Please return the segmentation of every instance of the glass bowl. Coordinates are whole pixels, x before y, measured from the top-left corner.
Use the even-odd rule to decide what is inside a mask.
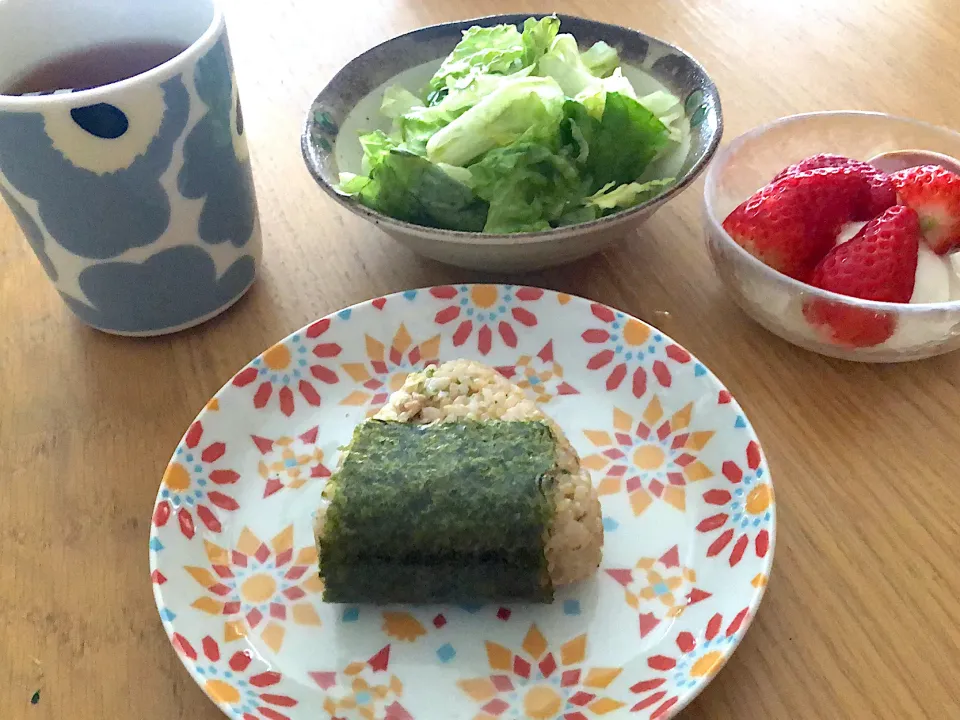
[[[927,358],[960,348],[960,300],[926,304],[899,304],[861,300],[818,289],[773,270],[741,248],[722,227],[723,219],[738,205],[785,167],[817,153],[835,153],[865,161],[880,153],[900,149],[925,149],[960,158],[960,133],[917,121],[873,112],[836,111],[789,116],[747,132],[718,152],[705,177],[704,210],[708,246],[717,273],[737,304],[763,327],[797,346],[832,357],[863,362],[898,362]],[[840,343],[806,320],[803,309],[813,304],[875,323],[878,315],[893,326],[893,334],[884,342],[864,347]],[[960,279],[953,287],[953,297],[959,297]]]

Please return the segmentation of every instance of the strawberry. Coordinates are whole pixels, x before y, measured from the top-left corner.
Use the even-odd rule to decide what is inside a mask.
[[[886,302],[908,303],[913,293],[920,239],[920,224],[918,213],[909,207],[896,205],[865,225],[853,239],[832,249],[815,268],[810,284],[825,290],[862,299]]]
[[[899,204],[887,210],[884,214],[865,225],[854,238],[830,251],[816,267],[810,280],[813,286],[836,293],[866,300],[907,303],[913,295],[921,236],[919,217],[914,210]],[[803,309],[805,317],[835,344],[857,347],[866,347],[882,343],[892,335],[897,324],[893,314],[854,307],[817,298],[807,302]]]
[[[786,176],[760,190],[739,206],[724,220],[723,227],[738,244],[769,266],[791,277],[804,280],[818,262],[834,244],[836,236],[842,224],[853,219],[862,200],[865,186],[861,173],[848,167],[816,169]]]
[[[960,176],[940,166],[929,165],[906,169],[892,175],[901,203],[914,209],[918,213],[924,241],[939,255],[944,255],[960,248]]]
[[[775,182],[785,177],[812,170],[833,167],[841,167],[865,164],[847,157],[834,154],[825,153],[812,156],[785,168],[773,178],[772,182]]]
[[[864,195],[855,212],[853,220],[864,221],[872,219],[897,203],[897,192],[892,178],[868,163],[833,154],[817,154],[782,170],[774,179],[773,183],[788,176],[823,168],[838,167],[847,167],[854,170],[863,177],[866,186]]]

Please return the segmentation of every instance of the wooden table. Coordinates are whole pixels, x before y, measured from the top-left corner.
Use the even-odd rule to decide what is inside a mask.
[[[423,261],[323,197],[303,168],[297,141],[302,117],[316,91],[353,55],[387,38],[424,24],[505,11],[560,11],[633,26],[686,48],[701,60],[721,88],[729,140],[751,127],[799,111],[846,108],[881,110],[956,126],[960,77],[954,58],[960,30],[960,5],[954,0],[645,0],[528,0],[356,0],[348,2],[230,0],[227,9],[262,213],[266,255],[260,280],[246,299],[220,319],[174,337],[137,341],[109,337],[79,325],[53,291],[6,210],[0,210],[0,313],[3,374],[0,401],[0,701],[4,718],[220,718],[220,714],[183,670],[159,624],[147,575],[147,533],[160,473],[185,427],[224,380],[263,348],[312,319],[365,298],[413,287],[486,277]],[[833,361],[795,349],[752,324],[728,300],[711,270],[699,227],[702,180],[654,217],[641,236],[579,265],[512,279],[585,295],[655,323],[708,363],[745,405],[765,445],[779,494],[779,534],[775,569],[766,601],[738,653],[684,716],[689,718],[960,718],[960,354],[904,366],[876,367]]]

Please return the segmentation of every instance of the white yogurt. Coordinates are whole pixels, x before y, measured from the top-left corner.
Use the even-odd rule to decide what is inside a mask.
[[[936,255],[925,243],[921,243],[918,258],[914,290],[909,302],[913,304],[922,303],[937,303],[950,301],[953,289],[960,290],[960,280],[954,272],[954,266],[950,259]]]
[[[956,252],[948,256],[951,266],[952,271],[951,278],[951,288],[950,299],[960,299],[960,252]]]
[[[843,225],[835,240],[835,246],[840,245],[852,239],[867,223],[865,222],[851,222]]]

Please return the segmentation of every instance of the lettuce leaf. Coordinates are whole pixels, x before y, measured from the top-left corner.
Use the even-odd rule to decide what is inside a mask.
[[[560,227],[574,225],[592,221],[600,217],[600,211],[595,205],[581,205],[569,209],[553,223],[553,227]]]
[[[557,35],[560,25],[560,21],[554,14],[543,18],[538,21],[533,18],[528,18],[524,23],[521,39],[524,49],[522,61],[525,67],[531,67],[537,63],[543,55],[547,53]]]
[[[658,195],[662,190],[676,181],[672,178],[639,183],[635,182],[616,186],[610,183],[593,195],[585,199],[585,204],[596,208],[601,211],[606,211],[630,207],[646,201]]]
[[[622,73],[616,51],[605,43],[599,42],[585,53],[581,54],[575,38],[567,33],[557,36],[549,52],[540,59],[537,69],[539,75],[555,79],[567,96],[585,104],[598,119],[602,116],[604,99],[607,92],[618,92],[635,98],[636,94],[632,85]],[[593,65],[587,65],[588,59]]]
[[[579,164],[584,165],[589,161],[591,144],[598,129],[600,122],[591,115],[584,104],[571,100],[566,100],[563,107],[564,119],[561,124],[560,133],[561,142],[568,147],[576,158]]]
[[[341,189],[354,191],[354,195],[364,205],[396,219],[430,227],[477,232],[482,231],[487,218],[488,204],[466,185],[458,181],[442,168],[417,155],[401,150],[392,150],[379,156],[377,165],[372,169],[365,184],[357,177],[341,179]]]
[[[418,108],[397,118],[394,124],[397,135],[407,150],[424,157],[427,153],[426,149],[429,141],[440,129],[450,124],[466,110],[457,109],[453,110],[441,109],[441,104],[428,108]]]
[[[571,34],[561,34],[556,36],[549,50],[538,62],[537,71],[540,76],[553,78],[567,96],[572,98],[587,89],[597,87],[601,81],[591,73],[582,60],[576,39]]]
[[[602,118],[604,111],[607,94],[614,92],[636,99],[636,93],[630,81],[623,75],[620,68],[616,68],[610,76],[596,82],[577,95],[574,99],[584,105],[592,116],[598,119]]]
[[[414,109],[423,105],[422,101],[413,93],[398,85],[391,85],[385,90],[381,103],[380,110],[382,114],[391,119],[395,119],[409,112]]]
[[[683,138],[681,128],[676,123],[685,117],[685,111],[679,98],[665,91],[657,91],[648,95],[638,98],[638,102],[658,117],[658,119],[667,127],[671,141],[678,142]]]
[[[408,109],[398,116],[393,116],[395,133],[409,151],[426,157],[426,144],[435,133],[455,120],[487,96],[503,85],[530,74],[528,70],[522,70],[510,76],[491,75],[482,75],[475,78],[465,87],[452,90],[439,102],[431,106],[418,105]],[[384,97],[384,104],[388,104],[391,110],[401,107],[401,102],[388,90]]]
[[[361,165],[362,169],[362,174],[367,175],[382,161],[383,157],[393,150],[399,148],[399,143],[395,140],[387,135],[383,131],[377,130],[360,136],[359,141],[363,150],[363,157]]]
[[[469,169],[464,167],[454,166],[443,163],[437,163],[436,166],[441,169],[451,177],[459,182],[472,189],[475,184],[474,179]]]
[[[507,233],[546,230],[583,197],[584,187],[577,167],[570,159],[546,143],[526,137],[515,144],[490,151],[477,163],[470,166],[475,192],[489,203],[489,212],[483,232],[494,233]]]
[[[440,67],[429,82],[429,90],[435,93],[465,86],[477,75],[494,73],[506,75],[522,68],[525,49],[521,34],[514,25],[505,24],[489,27],[474,26],[465,31],[461,40],[444,60]],[[438,102],[443,97],[436,97]]]
[[[501,86],[462,115],[432,136],[427,144],[427,158],[433,162],[462,166],[467,165],[491,149],[509,145],[528,133],[543,139],[556,137],[563,115],[564,93],[555,82],[547,78],[525,77],[504,82]]]
[[[357,196],[370,181],[370,177],[342,171],[339,175],[339,182],[335,189],[340,193],[349,196]]]
[[[607,93],[602,118],[598,121],[581,102],[567,101],[564,105],[565,118],[561,127],[561,138],[575,156],[582,159],[581,165],[589,181],[591,192],[595,193],[610,183],[618,185],[634,182],[669,143],[669,131],[658,118],[635,99],[620,93]]]
[[[612,181],[619,184],[634,182],[669,143],[668,131],[656,116],[635,100],[621,93],[608,93],[602,118],[594,137],[587,169],[597,187]]]
[[[489,27],[473,27],[464,32],[461,40],[450,54],[445,59],[430,81],[429,86],[428,104],[433,105],[441,101],[450,91],[468,86],[477,77],[491,74],[510,75],[526,67],[533,66],[549,49],[559,29],[560,21],[554,14],[538,20],[529,17],[525,22],[522,33],[514,26],[506,24]]]
[[[492,74],[510,75],[528,67],[532,67],[549,48],[558,32],[560,23],[555,14],[538,20],[529,17],[525,22],[521,33],[514,25],[505,24],[491,27],[473,27],[464,32],[461,40],[431,79],[428,88],[427,105],[434,105],[441,101],[452,91],[466,87],[479,77]]]
[[[606,77],[619,67],[620,61],[617,51],[612,47],[603,41],[598,41],[586,51],[581,54],[581,59],[584,65],[590,73],[597,77],[603,78]]]

